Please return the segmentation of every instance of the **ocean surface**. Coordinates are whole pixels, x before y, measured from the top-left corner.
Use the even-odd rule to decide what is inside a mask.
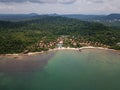
[[[33,56],[29,56],[7,58],[0,57],[0,90],[120,90],[120,55],[116,52],[111,51],[107,50],[86,49],[85,49],[80,52],[79,51],[71,50],[67,50],[55,51],[42,54]]]

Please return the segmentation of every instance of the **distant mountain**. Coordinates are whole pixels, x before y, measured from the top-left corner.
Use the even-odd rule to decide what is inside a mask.
[[[47,14],[44,16],[55,16],[53,17],[58,16],[59,16],[71,18],[78,19],[85,21],[89,21],[102,22],[110,22],[108,23],[115,22],[120,22],[120,14],[116,14],[104,15],[91,15],[77,14],[72,14],[60,15],[55,13],[53,14]],[[40,18],[38,17],[42,16],[35,13],[32,13],[28,14],[0,14],[0,20],[7,21],[17,21],[26,20]]]
[[[61,15],[64,17],[72,18],[82,20],[84,21],[97,22],[101,23],[107,26],[114,27],[118,29],[120,29],[120,14],[116,14],[104,15],[87,15],[75,14],[71,14],[69,15]]]
[[[38,14],[36,13],[31,13],[27,15],[31,16],[38,16]]]
[[[88,15],[76,14],[70,14],[66,15],[61,15],[65,17],[72,18],[79,19],[87,21],[89,20],[93,20],[104,17],[106,15]]]
[[[104,20],[102,21],[107,20],[116,20],[120,21],[120,14],[116,14],[104,15],[91,15],[77,14],[72,14],[60,15],[55,13],[53,14],[47,14],[45,15],[52,16],[61,16],[65,17],[78,19],[86,21],[100,20]],[[35,18],[40,16],[42,16],[35,13],[31,13],[29,14],[0,14],[0,20],[7,20],[7,21],[11,20],[9,21],[14,20],[12,21],[17,20],[21,20]]]
[[[110,20],[116,19],[120,19],[120,14],[111,14],[107,16],[106,15],[105,19]]]
[[[20,20],[29,19],[34,17],[34,18],[40,15],[36,14],[37,13],[31,13],[29,14],[0,14],[0,20],[9,21],[15,21]]]
[[[89,15],[75,14],[71,14],[67,15],[61,15],[65,17],[78,19],[86,21],[92,21],[96,20],[100,21],[98,20],[103,21],[107,21],[105,20],[110,21],[108,20],[120,21],[120,14],[116,14],[104,15]]]
[[[51,14],[46,14],[49,16],[61,16],[59,14],[55,13]]]

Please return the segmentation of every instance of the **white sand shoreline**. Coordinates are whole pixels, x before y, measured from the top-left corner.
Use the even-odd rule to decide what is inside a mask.
[[[20,54],[22,53],[16,54],[1,54],[0,57],[3,56],[11,56],[15,57],[24,56],[29,56],[41,54],[47,52],[53,51],[64,50],[77,50],[90,49],[98,49],[105,50],[116,51],[120,53],[120,50],[109,49],[107,48],[100,47],[86,46],[87,47],[75,48],[69,48],[71,47],[65,48],[66,47],[59,48],[51,49],[47,51],[35,52],[30,52],[26,54]]]

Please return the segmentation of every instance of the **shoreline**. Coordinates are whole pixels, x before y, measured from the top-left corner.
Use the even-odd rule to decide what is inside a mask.
[[[118,52],[118,54],[120,54],[120,50],[116,50],[107,48],[100,47],[86,46],[85,47],[77,48],[69,48],[71,47],[65,48],[66,47],[59,48],[49,49],[48,51],[34,52],[30,52],[26,54],[19,53],[17,54],[0,54],[0,57],[8,57],[6,56],[10,57],[8,56],[12,57],[10,56],[14,57],[25,56],[32,56],[42,54],[48,52],[54,51],[65,50],[76,50],[80,51],[78,50],[90,49],[94,49],[107,50]]]

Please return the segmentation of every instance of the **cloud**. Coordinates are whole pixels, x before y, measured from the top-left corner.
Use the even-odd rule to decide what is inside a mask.
[[[1,3],[22,3],[26,2],[37,3],[56,3],[67,4],[71,4],[75,2],[77,0],[0,0]]]
[[[65,4],[70,4],[76,2],[78,0],[56,0],[60,3]]]
[[[4,13],[8,14],[9,12],[9,14],[14,13],[14,14],[25,13],[31,13],[48,14],[54,13],[63,14],[104,14],[115,13],[119,13],[120,11],[120,4],[119,6],[120,0],[0,0],[0,13],[4,14]]]
[[[104,0],[86,0],[87,2],[94,3],[104,3]]]

